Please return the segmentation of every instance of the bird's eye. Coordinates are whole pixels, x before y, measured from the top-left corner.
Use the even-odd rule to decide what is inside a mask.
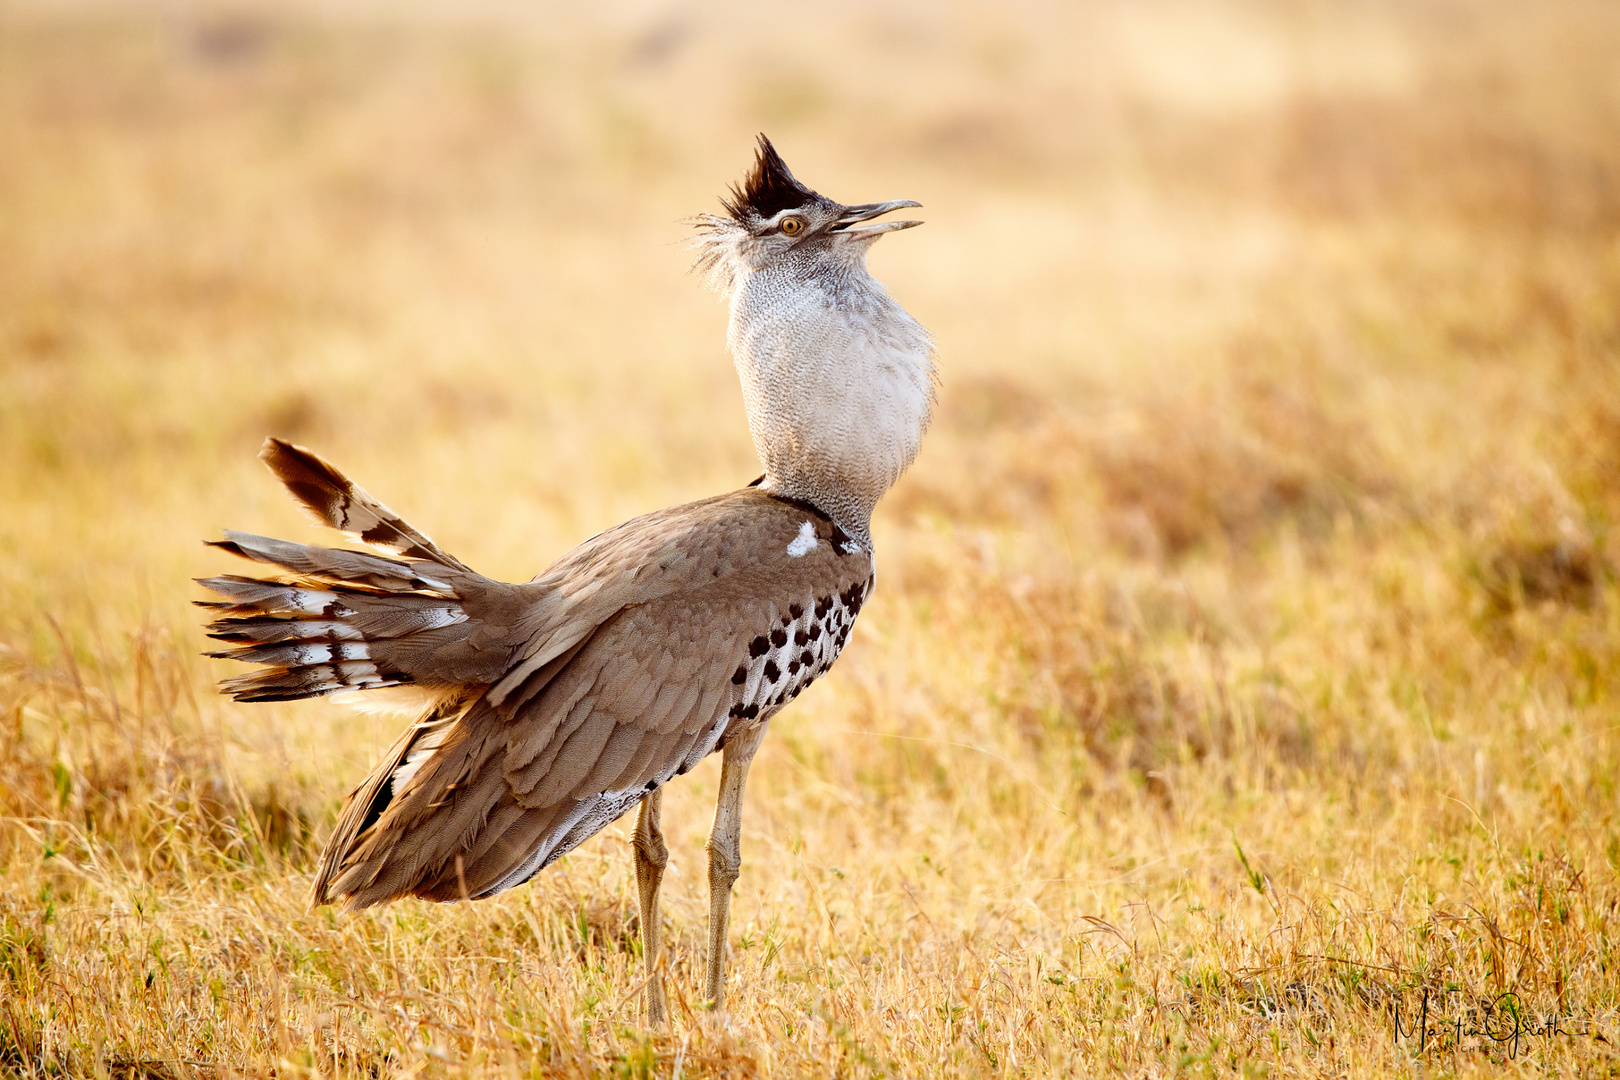
[[[789,216],[782,220],[779,227],[782,233],[788,236],[794,236],[801,232],[804,227],[804,221],[797,217]]]

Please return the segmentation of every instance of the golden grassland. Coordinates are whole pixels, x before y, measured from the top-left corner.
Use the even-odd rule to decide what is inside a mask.
[[[1620,713],[1620,11],[1605,3],[1166,3],[1151,4],[533,8],[0,6],[0,1074],[23,1076],[626,1076],[1447,1075],[1620,1072]],[[586,535],[636,513],[741,484],[756,470],[722,336],[726,312],[685,275],[682,217],[711,206],[763,127],[810,183],[844,200],[918,197],[929,225],[878,244],[873,268],[937,336],[943,377],[938,420],[916,467],[879,510],[880,588],[838,669],[777,721],[752,774],[732,935],[732,1011],[722,1021],[697,1001],[706,914],[703,840],[719,773],[712,760],[669,791],[668,1031],[645,1032],[627,829],[621,823],[524,887],[477,905],[398,904],[349,918],[305,907],[308,874],[342,797],[399,724],[323,703],[241,706],[217,697],[188,578],[235,569],[197,543],[225,526],[316,540],[253,456],[267,433],[310,444],[478,569],[522,580]]]

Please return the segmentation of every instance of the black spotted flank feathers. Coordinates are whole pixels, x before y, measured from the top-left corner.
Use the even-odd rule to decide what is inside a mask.
[[[769,218],[784,210],[803,206],[818,196],[796,180],[784,161],[764,134],[760,133],[754,167],[741,185],[732,187],[730,198],[722,198],[722,205],[731,217],[740,224],[746,224],[749,217]]]

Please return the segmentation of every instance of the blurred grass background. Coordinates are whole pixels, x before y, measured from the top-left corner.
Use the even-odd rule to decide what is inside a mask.
[[[115,4],[4,2],[0,27],[0,1072],[19,1075],[1386,1075],[1620,1071],[1616,682],[1620,634],[1620,10],[1605,2],[1124,2],[780,5]],[[340,800],[399,724],[322,704],[242,707],[215,697],[188,578],[232,569],[197,544],[224,526],[315,539],[253,456],[267,433],[309,444],[476,568],[523,580],[583,537],[634,514],[742,484],[757,470],[723,340],[726,310],[687,276],[682,224],[742,174],[754,131],[768,131],[804,181],[842,201],[919,198],[929,225],[876,246],[873,270],[937,336],[944,382],[936,428],[874,525],[883,583],[838,671],[775,723],[750,784],[728,1024],[697,1008],[706,904],[702,849],[718,773],[712,762],[670,789],[670,1031],[643,1033],[626,829],[618,826],[525,887],[478,906],[400,905],[348,919],[303,909],[308,872]],[[1427,994],[1432,1031],[1420,1049],[1408,1032]]]

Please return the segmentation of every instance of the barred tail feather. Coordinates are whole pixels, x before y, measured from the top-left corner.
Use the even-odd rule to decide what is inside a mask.
[[[209,637],[235,646],[208,656],[265,665],[265,669],[223,681],[221,689],[242,701],[286,700],[358,689],[376,689],[413,683],[413,675],[388,662],[386,643],[415,633],[454,625],[467,619],[456,603],[429,596],[379,594],[341,586],[320,587],[226,576],[199,580],[200,584],[232,600],[225,602],[200,602],[220,614],[207,628]]]
[[[434,576],[432,564],[410,563],[362,552],[317,547],[226,529],[225,540],[205,542],[210,546],[219,548],[249,559],[274,565],[311,577],[348,582],[385,590],[415,590],[454,595],[452,586],[439,576]]]
[[[458,695],[462,689],[504,669],[507,653],[499,633],[469,634],[469,602],[488,619],[501,596],[513,589],[474,573],[309,451],[271,439],[262,456],[298,499],[325,522],[405,558],[307,545],[232,530],[210,545],[288,573],[282,581],[226,574],[197,581],[222,599],[197,602],[216,613],[207,630],[210,637],[232,646],[207,655],[261,665],[259,670],[223,681],[220,688],[240,701],[284,700],[411,685],[423,691],[430,702]]]
[[[407,558],[430,561],[467,572],[469,568],[437,547],[431,539],[421,533],[323,459],[306,448],[272,437],[267,440],[259,456],[292,494],[320,523],[330,526],[367,545]]]

